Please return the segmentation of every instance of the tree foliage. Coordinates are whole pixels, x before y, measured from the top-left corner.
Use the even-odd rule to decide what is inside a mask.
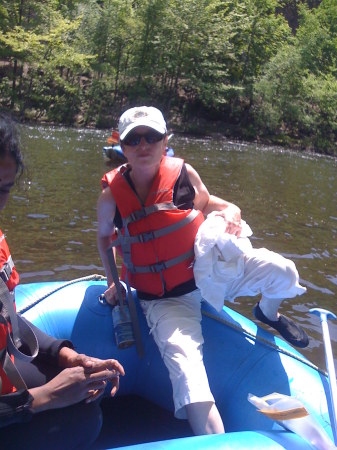
[[[277,134],[300,138],[315,150],[332,154],[336,153],[337,128],[337,0],[328,0],[322,2],[318,8],[310,11],[307,7],[302,7],[300,13],[300,24],[296,35],[291,44],[283,47],[279,50],[275,57],[265,64],[264,75],[255,83],[255,119],[260,131],[273,135]]]
[[[299,139],[319,151],[333,152],[336,141],[336,109],[337,15],[336,0],[247,0],[243,2],[236,0],[94,0],[3,0],[0,6],[0,51],[1,67],[0,97],[2,105],[14,109],[27,118],[42,118],[53,122],[91,124],[104,127],[112,126],[123,108],[136,103],[151,103],[163,109],[168,116],[180,118],[180,128],[196,132],[202,118],[208,118],[208,128],[213,121],[216,131],[223,124],[223,129],[247,137],[264,136]]]

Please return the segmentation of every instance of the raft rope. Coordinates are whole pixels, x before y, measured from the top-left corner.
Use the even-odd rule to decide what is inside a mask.
[[[71,280],[67,282],[48,292],[41,297],[35,300],[30,303],[17,311],[17,313],[21,314],[25,312],[29,309],[36,305],[46,298],[58,291],[68,286],[79,282],[88,281],[102,281],[106,280],[106,277],[102,275],[97,274],[93,274],[91,275]]]
[[[327,376],[327,372],[321,369],[317,366],[308,360],[304,357],[300,355],[295,354],[266,339],[251,332],[229,321],[224,318],[220,317],[209,312],[202,311],[203,315],[226,325],[238,332],[244,334],[248,337],[266,346],[274,349],[283,354],[301,362],[317,371],[321,374],[326,377]]]
[[[317,371],[321,374],[326,377],[328,373],[317,366],[302,356],[293,353],[268,340],[253,333],[225,319],[213,314],[208,312],[202,311],[202,314],[227,326],[231,328],[240,333],[244,333],[248,337],[270,348],[272,348],[283,354],[301,362],[311,368]],[[21,314],[25,312],[32,307],[36,305],[46,298],[58,291],[64,288],[73,284],[85,281],[102,281],[107,280],[105,276],[97,274],[93,274],[88,276],[75,279],[67,282],[48,292],[41,297],[35,300],[29,304],[22,308],[16,311]]]

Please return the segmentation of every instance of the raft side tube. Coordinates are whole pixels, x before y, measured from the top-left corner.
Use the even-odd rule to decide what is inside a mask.
[[[204,358],[211,388],[227,432],[224,436],[235,435],[237,440],[242,435],[249,439],[257,433],[260,439],[270,439],[270,436],[281,437],[287,442],[294,442],[293,434],[281,434],[281,428],[277,423],[257,412],[247,399],[249,393],[262,397],[275,392],[299,397],[313,416],[325,429],[332,439],[332,435],[326,399],[329,391],[326,377],[298,352],[285,342],[259,327],[248,319],[226,307],[219,314],[205,303],[202,307],[203,317],[202,321],[204,340]],[[110,306],[103,305],[97,300],[106,288],[106,281],[81,281],[72,284],[57,282],[36,283],[19,285],[15,291],[18,310],[38,299],[39,295],[43,294],[43,300],[29,307],[23,315],[45,332],[58,338],[66,338],[72,340],[77,351],[101,358],[116,358],[123,364],[127,375],[122,378],[118,395],[136,394],[168,410],[173,411],[172,389],[168,374],[137,302],[138,313],[145,354],[145,358],[139,359],[135,346],[121,350],[116,347]],[[290,445],[279,448],[311,448]],[[160,442],[150,444],[156,449]],[[185,448],[189,441],[183,442]]]

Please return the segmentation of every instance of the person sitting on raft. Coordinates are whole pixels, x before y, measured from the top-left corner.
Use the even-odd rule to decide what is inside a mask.
[[[225,232],[240,236],[241,228],[241,210],[235,205],[210,194],[195,169],[181,159],[164,156],[167,143],[167,127],[162,113],[156,108],[143,106],[129,109],[122,114],[119,121],[120,144],[127,159],[127,163],[105,174],[102,180],[102,192],[97,203],[98,223],[98,248],[107,277],[108,287],[104,297],[112,304],[117,304],[117,292],[110,270],[107,249],[112,245],[117,245],[123,260],[121,279],[137,290],[138,297],[153,336],[168,370],[172,384],[176,418],[187,418],[194,433],[198,435],[224,432],[223,424],[210,389],[203,361],[203,339],[201,327],[201,293],[196,287],[193,273],[194,243],[199,227],[209,213],[216,211],[226,223]],[[265,255],[253,257],[247,263],[246,276],[241,285],[253,288],[251,292],[262,292],[262,299],[255,309],[259,319],[273,326],[290,341],[300,346],[306,346],[308,339],[304,331],[290,320],[278,313],[278,307],[287,293],[286,286],[291,292],[298,278],[294,264],[283,258],[274,258],[271,251],[266,259]],[[283,299],[278,297],[277,291],[281,287]],[[258,275],[263,266],[263,277]]]
[[[8,248],[4,235],[0,230],[0,348],[1,352],[0,371],[0,436],[1,448],[8,450],[20,449],[49,450],[89,448],[96,439],[102,427],[102,414],[98,400],[102,395],[108,382],[112,383],[111,395],[115,395],[119,385],[119,374],[124,375],[124,369],[118,361],[112,359],[102,360],[76,353],[70,341],[52,338],[14,312],[14,289],[20,280]],[[18,172],[22,172],[23,164],[14,122],[5,113],[0,113],[0,211],[5,207]],[[25,330],[25,334],[21,335],[22,326]],[[36,358],[30,357],[33,352]]]

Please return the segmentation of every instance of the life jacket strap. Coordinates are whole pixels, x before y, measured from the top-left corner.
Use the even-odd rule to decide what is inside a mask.
[[[0,280],[0,321],[6,328],[8,330],[6,348],[1,351],[0,355],[2,368],[11,382],[18,390],[23,389],[27,389],[26,385],[10,356],[11,355],[18,359],[28,362],[32,361],[37,356],[39,348],[36,336],[29,324],[15,311],[13,297],[9,291],[7,286],[1,277]],[[23,342],[28,346],[29,354],[22,353],[19,349]],[[11,326],[12,332],[10,332],[9,323]]]
[[[26,362],[32,361],[38,354],[39,347],[36,335],[27,321],[26,321],[15,311],[13,297],[9,291],[7,286],[1,278],[0,281],[0,292],[1,316],[8,322],[11,324],[12,333],[7,333],[7,347],[10,354],[15,355],[13,356]],[[28,346],[29,354],[22,353],[19,349],[23,342]]]
[[[4,263],[4,264],[0,270],[0,276],[2,280],[6,283],[7,283],[10,278],[11,275],[14,267],[14,263],[11,256],[10,255],[6,263]]]
[[[187,216],[182,220],[166,227],[162,228],[158,230],[150,231],[139,234],[135,236],[125,236],[119,231],[117,238],[113,241],[112,246],[115,247],[120,245],[124,251],[124,246],[131,244],[138,243],[145,243],[151,240],[159,238],[164,236],[177,230],[191,222],[196,218],[199,213],[198,210],[192,209],[188,216]]]
[[[12,360],[6,348],[4,348],[0,353],[0,363],[3,370],[7,376],[13,386],[18,390],[23,389],[28,389],[24,381]],[[3,325],[8,326],[6,319],[0,314],[0,321]],[[0,377],[0,393],[2,389],[2,382]],[[9,335],[9,330],[8,333]]]
[[[167,202],[169,203],[160,203],[144,207],[138,210],[131,213],[130,215],[123,219],[123,227],[126,227],[125,228],[131,223],[142,219],[153,213],[160,211],[167,210],[174,210],[179,209],[171,202]]]
[[[135,266],[132,264],[126,268],[132,273],[158,273],[180,263],[189,258],[194,257],[194,251],[192,248],[191,250],[177,257],[164,261],[158,262],[154,264],[146,266]]]
[[[118,233],[119,243],[121,247],[123,255],[123,261],[126,267],[131,264],[132,266],[131,255],[131,246],[132,242],[129,240],[134,237],[130,235],[128,225],[133,222],[137,221],[148,216],[149,215],[159,211],[176,210],[177,208],[172,202],[160,203],[144,207],[139,210],[132,212],[127,218],[123,218],[123,222],[124,236],[119,229]],[[112,246],[117,245],[115,241]],[[135,242],[142,242],[137,240]],[[135,236],[136,239],[138,238]]]

